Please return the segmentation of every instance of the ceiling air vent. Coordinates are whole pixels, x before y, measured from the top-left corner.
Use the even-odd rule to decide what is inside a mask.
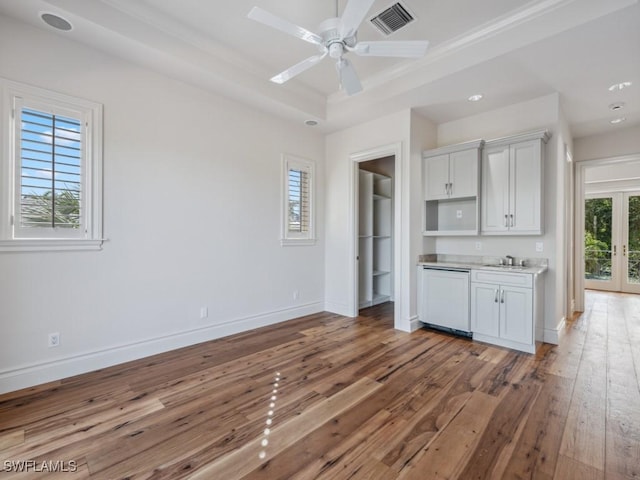
[[[373,25],[385,35],[389,35],[394,32],[395,32],[414,20],[413,16],[404,5],[398,2],[383,11],[370,20]]]

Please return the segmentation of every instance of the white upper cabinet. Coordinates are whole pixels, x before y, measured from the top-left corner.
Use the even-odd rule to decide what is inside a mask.
[[[497,234],[534,235],[543,233],[543,181],[544,147],[549,137],[548,131],[541,131],[487,142],[482,156],[481,221],[481,234]]]
[[[478,196],[479,180],[478,174],[479,166],[480,152],[478,148],[456,152],[451,153],[449,158],[450,192],[450,198],[471,197]]]
[[[425,200],[437,200],[454,198],[475,197],[478,193],[478,174],[481,142],[477,141],[423,152],[423,175]]]
[[[423,234],[435,236],[440,235],[477,235],[479,227],[479,209],[478,204],[479,182],[479,174],[482,140],[462,143],[423,152],[423,179],[424,217]]]
[[[424,168],[424,188],[425,200],[433,200],[449,198],[448,188],[449,182],[449,154],[445,154],[427,158],[423,161]]]

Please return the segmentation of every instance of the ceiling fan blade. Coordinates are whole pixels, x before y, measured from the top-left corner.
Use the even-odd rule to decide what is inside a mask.
[[[304,60],[273,77],[270,80],[275,83],[281,84],[296,76],[317,64],[327,55],[327,50],[322,54],[316,55],[308,58]]]
[[[355,34],[367,13],[372,6],[375,0],[349,0],[343,12],[341,19],[340,34],[342,39],[351,37]]]
[[[346,93],[350,96],[362,91],[362,85],[352,64],[346,59],[340,58],[336,64],[341,84]]]
[[[302,27],[296,25],[284,19],[258,7],[253,7],[248,14],[248,18],[303,40],[316,45],[323,45],[323,41],[321,37]]]
[[[360,56],[404,57],[409,58],[415,58],[425,56],[429,43],[428,41],[373,41],[371,42],[359,42],[350,50]]]

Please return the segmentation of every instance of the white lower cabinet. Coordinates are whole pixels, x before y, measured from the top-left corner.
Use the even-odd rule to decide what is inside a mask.
[[[542,298],[537,298],[542,294],[541,289],[538,285],[538,276],[526,273],[505,273],[477,270],[472,270],[471,283],[471,328],[474,339],[507,347],[535,354],[537,333],[540,328]]]

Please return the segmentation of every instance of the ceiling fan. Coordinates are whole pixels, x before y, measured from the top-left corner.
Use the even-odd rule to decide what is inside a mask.
[[[271,78],[272,82],[281,84],[302,73],[317,64],[328,55],[336,60],[336,66],[340,82],[347,95],[352,95],[362,91],[362,85],[352,64],[344,55],[350,52],[360,56],[398,57],[417,58],[425,55],[428,47],[428,41],[373,41],[357,42],[357,30],[375,0],[348,0],[342,16],[338,17],[336,0],[336,17],[324,20],[318,27],[319,33],[314,33],[258,7],[254,7],[248,14],[248,18],[303,40],[319,47],[320,53],[305,59]]]

